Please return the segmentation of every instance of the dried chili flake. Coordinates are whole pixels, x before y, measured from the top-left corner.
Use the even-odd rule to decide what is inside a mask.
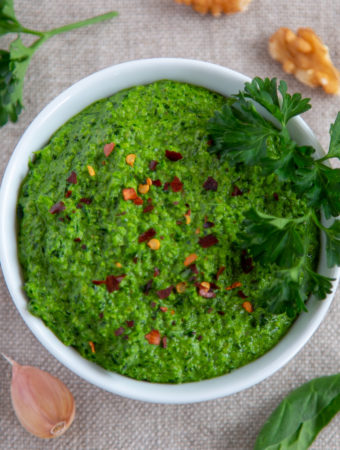
[[[152,184],[157,187],[161,187],[162,186],[162,182],[158,179],[154,180],[152,180]]]
[[[183,221],[179,220],[177,220],[176,223],[178,225],[182,225],[183,223]]]
[[[72,194],[72,192],[73,191],[69,190],[65,193],[65,198],[69,198]]]
[[[135,198],[132,200],[135,205],[141,205],[143,204],[143,200],[142,198],[137,196],[137,198]]]
[[[242,305],[242,306],[248,313],[252,313],[253,311],[253,306],[249,301],[245,301]]]
[[[216,279],[217,281],[226,268],[225,266],[221,266],[218,270],[216,275]]]
[[[273,196],[274,200],[277,201],[279,200],[279,197],[277,193],[275,192],[274,191]]]
[[[155,267],[154,269],[154,273],[153,276],[156,277],[160,274],[160,272],[159,268]]]
[[[226,315],[225,314],[225,312],[223,311],[217,311],[218,314],[222,316]]]
[[[151,160],[149,164],[149,169],[152,171],[154,171],[156,168],[158,164],[158,161],[154,160]],[[154,185],[154,182],[153,183]]]
[[[172,181],[171,181],[170,185],[173,192],[178,192],[182,191],[183,187],[183,184],[177,176],[176,175]]]
[[[234,185],[233,188],[233,192],[232,190],[231,196],[239,196],[243,195],[243,192],[239,189],[237,185]]]
[[[218,182],[212,177],[209,176],[205,182],[204,181],[203,188],[206,190],[217,191],[218,186]]]
[[[138,237],[138,242],[140,243],[148,241],[156,235],[156,231],[152,228],[149,229],[143,233]]]
[[[173,151],[167,150],[165,152],[166,159],[167,158],[171,161],[177,161],[182,159],[183,157],[181,153]]]
[[[168,191],[168,190],[170,183],[169,182],[165,182],[164,185],[163,191],[164,189],[164,191]]]
[[[104,315],[104,313],[102,312],[99,313],[99,318],[102,319],[103,319]]]
[[[249,273],[254,269],[253,260],[251,256],[249,256],[245,250],[243,250],[241,256],[241,267],[244,273]]]
[[[95,346],[93,342],[91,341],[89,341],[89,345],[91,349],[91,352],[94,353],[95,353]]]
[[[64,210],[65,210],[65,206],[64,202],[60,201],[59,201],[52,206],[49,211],[51,214],[55,214],[60,212]]]
[[[210,285],[211,289],[216,290],[220,289],[218,288],[220,287],[213,282],[211,282]]]
[[[112,143],[105,144],[103,150],[105,156],[108,157],[111,153],[113,150],[115,146],[115,143],[111,142]]]
[[[82,250],[86,250],[87,248],[87,247],[84,243],[81,247]]]
[[[157,306],[156,301],[155,303],[154,301],[150,303],[150,305],[153,309],[154,308]]]
[[[194,274],[198,274],[199,273],[197,267],[195,263],[194,264],[190,264],[189,268]]]
[[[146,334],[145,337],[149,343],[150,344],[155,345],[159,345],[161,341],[160,333],[158,330],[153,329],[150,333]]]
[[[157,291],[157,294],[160,299],[164,299],[168,297],[169,297],[172,292],[174,288],[174,286],[172,285],[167,288],[162,290]]]
[[[209,314],[213,312],[213,308],[209,307],[207,310],[208,315]]]
[[[206,221],[205,223],[204,221],[203,227],[206,229],[214,227],[215,225],[214,223],[210,221]]]
[[[202,339],[202,335],[199,335],[197,338],[198,341],[201,341]]]
[[[153,281],[151,278],[146,284],[144,287],[143,292],[147,295],[148,295],[151,289]]]
[[[168,311],[168,307],[162,306],[161,305],[160,310],[163,312],[167,312]]]
[[[217,244],[219,242],[215,235],[211,234],[210,234],[199,239],[198,244],[203,248],[207,248]]]
[[[92,203],[92,199],[91,198],[87,198],[86,197],[82,198],[78,201],[85,204],[90,204]]]
[[[77,176],[76,172],[72,171],[70,175],[67,179],[66,181],[69,183],[73,184],[77,184]]]
[[[114,331],[114,334],[117,336],[119,336],[123,334],[125,330],[124,327],[120,327]]]
[[[162,346],[163,348],[167,348],[167,338],[165,335],[162,339]]]
[[[237,293],[237,294],[240,298],[244,299],[248,298],[248,296],[244,294],[245,293],[241,290],[240,289]]]
[[[138,257],[134,257],[133,260],[134,264],[137,264],[138,260]]]
[[[109,293],[119,290],[119,286],[121,281],[126,277],[126,273],[118,276],[111,275],[108,275],[105,280],[93,280],[92,283],[96,285],[106,284],[107,289]]]
[[[125,188],[122,190],[122,194],[125,201],[136,199],[138,196],[134,188]]]
[[[198,257],[197,254],[193,253],[189,255],[185,258],[184,263],[185,266],[192,266],[195,261],[196,261]]]
[[[81,239],[80,238],[76,238],[75,237],[74,242],[81,242]]]
[[[92,280],[92,283],[95,285],[99,285],[106,284],[106,280]]]
[[[238,281],[235,282],[230,285],[226,287],[226,290],[231,290],[242,286],[242,283]]]
[[[130,328],[132,328],[134,325],[134,321],[132,320],[128,321],[130,320],[126,321],[127,326]]]
[[[154,205],[150,204],[148,205],[143,209],[143,213],[147,213],[152,211],[154,209]]]

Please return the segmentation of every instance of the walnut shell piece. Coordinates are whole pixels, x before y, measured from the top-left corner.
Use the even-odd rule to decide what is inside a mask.
[[[321,86],[327,94],[340,94],[340,74],[331,61],[328,49],[312,29],[308,28],[299,28],[296,34],[288,28],[281,27],[272,35],[269,41],[269,54],[276,60],[282,63],[283,69],[286,73],[294,74],[297,79],[308,86],[314,87]]]
[[[219,16],[223,13],[228,14],[239,12],[246,10],[251,0],[174,0],[178,3],[182,4],[191,5],[194,10],[202,14],[210,13],[215,16]]]

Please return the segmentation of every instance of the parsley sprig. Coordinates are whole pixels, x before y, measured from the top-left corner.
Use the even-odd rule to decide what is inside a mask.
[[[323,213],[326,219],[337,217],[340,213],[340,169],[335,169],[323,163],[330,158],[340,158],[340,112],[330,128],[330,144],[328,153],[320,159],[315,158],[315,149],[310,146],[300,146],[291,139],[287,126],[291,118],[310,109],[309,99],[303,99],[300,94],[291,95],[287,93],[287,86],[285,82],[267,78],[263,80],[257,77],[245,84],[244,90],[230,98],[219,113],[217,111],[207,127],[213,143],[209,148],[209,153],[216,153],[232,165],[241,164],[261,167],[263,174],[275,173],[281,182],[289,182],[293,190],[307,202],[308,210],[304,216],[296,217],[276,217],[252,208],[245,213],[244,230],[240,235],[242,246],[248,250],[254,259],[265,265],[271,264],[277,270],[271,284],[265,288],[257,302],[276,314],[284,312],[292,316],[306,309],[305,303],[310,293],[314,294],[320,299],[324,299],[331,290],[331,279],[313,271],[308,263],[313,233],[311,229],[317,227],[326,235],[326,251],[328,268],[340,264],[340,220],[334,220],[331,226],[327,227],[322,224],[319,218]],[[264,118],[263,113],[267,114],[268,119]]]
[[[8,120],[16,122],[23,107],[22,96],[23,92],[24,78],[32,57],[36,50],[48,39],[58,34],[113,18],[118,14],[115,12],[111,12],[78,22],[50,30],[46,31],[38,31],[29,29],[23,26],[17,19],[14,11],[13,0],[0,0],[0,36],[10,33],[17,33],[17,38],[10,43],[9,50],[0,50],[0,127],[6,124]],[[22,33],[37,36],[37,39],[29,46],[25,46],[20,37]]]

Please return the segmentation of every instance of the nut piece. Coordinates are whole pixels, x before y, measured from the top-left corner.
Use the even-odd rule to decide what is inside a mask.
[[[149,191],[150,185],[148,184],[142,185],[144,184],[140,184],[138,188],[139,193],[144,194],[145,194]]]
[[[284,72],[294,74],[298,80],[307,85],[313,87],[321,86],[327,94],[340,94],[340,72],[334,67],[330,58],[328,49],[311,28],[299,28],[296,34],[288,28],[282,27],[269,39],[269,54],[276,60],[282,63]]]
[[[205,14],[209,12],[215,16],[220,16],[222,12],[228,14],[232,13],[241,12],[248,8],[247,7],[251,0],[174,0],[178,3],[183,3],[187,5],[191,5],[195,10],[201,14]]]
[[[87,166],[87,167],[89,175],[93,177],[94,175],[95,177],[95,171],[92,166],[88,165]]]
[[[187,287],[187,283],[185,282],[180,282],[176,284],[176,290],[178,293],[182,293],[185,292],[185,291]]]

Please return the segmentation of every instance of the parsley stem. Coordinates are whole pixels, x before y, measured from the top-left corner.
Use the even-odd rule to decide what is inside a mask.
[[[42,32],[30,29],[23,27],[21,27],[20,30],[20,32],[33,35],[41,37],[44,35],[44,32]]]
[[[55,35],[65,32],[69,31],[89,25],[95,24],[103,21],[108,20],[118,15],[118,13],[114,11],[103,14],[93,17],[94,18],[87,19],[77,22],[60,27],[51,30],[45,31],[43,33],[47,38],[47,39]]]

